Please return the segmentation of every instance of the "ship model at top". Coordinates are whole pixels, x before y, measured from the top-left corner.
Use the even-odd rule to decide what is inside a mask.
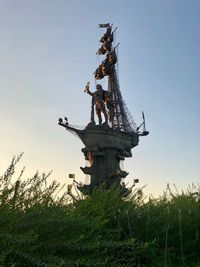
[[[59,121],[59,125],[64,127],[67,130],[76,134],[81,140],[85,146],[82,150],[86,159],[89,163],[89,166],[81,167],[81,169],[85,174],[90,176],[90,184],[78,185],[78,189],[85,194],[89,194],[96,188],[103,185],[107,188],[111,188],[114,184],[118,184],[123,192],[127,191],[125,184],[121,181],[129,174],[120,168],[120,162],[125,160],[126,157],[132,157],[131,149],[139,144],[139,136],[145,136],[150,133],[146,131],[144,113],[142,113],[143,117],[143,121],[139,127],[137,127],[122,97],[119,85],[116,68],[118,59],[117,56],[117,48],[118,44],[114,46],[115,41],[114,36],[117,28],[113,29],[113,25],[108,24],[100,24],[98,28],[102,28],[106,31],[100,40],[100,47],[97,52],[98,56],[103,58],[103,60],[94,73],[96,88],[92,92],[90,89],[90,82],[87,83],[84,92],[91,96],[91,106],[90,121],[83,131],[70,125],[67,118],[65,116],[64,122],[60,117]],[[107,79],[108,83],[107,91],[101,84],[102,79]],[[144,130],[140,131],[141,127]]]

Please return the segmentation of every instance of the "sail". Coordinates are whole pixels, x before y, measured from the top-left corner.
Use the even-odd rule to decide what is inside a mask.
[[[110,53],[107,55],[110,65],[113,65],[117,63],[117,57],[116,53],[115,48],[114,48],[111,53]]]
[[[109,26],[109,28],[108,26],[105,34],[104,34],[100,40],[101,43],[103,43],[101,47],[99,49],[97,53],[100,55],[103,55],[107,53],[107,52],[111,52],[112,46],[112,44],[113,40],[114,40],[111,26]]]
[[[117,76],[115,65],[117,62],[117,57],[116,50],[112,44],[114,40],[113,36],[112,27],[110,24],[102,24],[101,28],[107,28],[106,32],[99,41],[104,44],[102,44],[97,53],[97,54],[102,55],[106,55],[106,57],[98,67],[94,73],[96,81],[102,79],[106,76],[108,76],[108,90],[111,94],[112,101],[114,109],[114,113],[112,117],[112,128],[119,129],[123,131],[128,133],[137,132],[137,127],[132,116],[129,111],[122,97]]]

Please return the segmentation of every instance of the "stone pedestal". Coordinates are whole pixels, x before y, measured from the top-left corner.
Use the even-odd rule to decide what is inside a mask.
[[[82,150],[84,154],[86,160],[89,161],[90,167],[81,167],[81,170],[86,174],[90,175],[91,179],[90,184],[79,187],[79,190],[86,194],[91,192],[95,188],[103,184],[107,187],[110,188],[113,184],[118,183],[120,184],[121,179],[126,177],[128,174],[127,172],[120,169],[120,161],[124,160],[127,157],[132,157],[131,149],[137,145],[139,141],[138,134],[134,133],[129,134],[115,129],[110,128],[107,124],[103,125],[95,125],[91,122],[82,132],[77,133],[80,138],[85,146]]]
[[[63,126],[68,131],[76,133],[81,140],[85,146],[82,150],[84,154],[86,160],[89,161],[89,167],[81,167],[81,169],[85,174],[90,175],[90,184],[88,185],[78,186],[79,190],[85,194],[90,194],[93,190],[103,184],[107,189],[111,187],[115,184],[121,185],[122,192],[126,193],[127,189],[126,190],[125,185],[121,184],[121,179],[126,177],[128,174],[127,172],[120,169],[120,161],[122,161],[127,157],[132,157],[131,149],[138,145],[139,139],[139,134],[134,132],[130,133],[126,133],[117,129],[110,128],[107,124],[97,125],[93,122],[89,123],[84,130],[80,130],[72,127],[68,125],[68,121],[66,117],[64,123],[62,119],[59,119],[59,125]]]

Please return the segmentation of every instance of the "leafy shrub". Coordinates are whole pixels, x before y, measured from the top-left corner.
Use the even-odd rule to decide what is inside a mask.
[[[189,188],[187,192],[173,193],[169,187],[159,199],[150,199],[145,202],[141,189],[133,191],[128,197],[123,198],[117,185],[107,191],[102,187],[97,189],[89,196],[80,199],[68,193],[64,186],[55,181],[49,184],[48,179],[49,175],[36,173],[33,177],[26,180],[22,179],[23,170],[18,178],[14,178],[15,168],[22,155],[14,158],[6,171],[0,178],[0,266],[12,267],[43,266],[51,267],[62,266],[112,266],[148,266],[153,267],[166,266],[199,266],[199,260],[200,242],[199,238],[200,224],[200,212],[199,189],[194,187]]]

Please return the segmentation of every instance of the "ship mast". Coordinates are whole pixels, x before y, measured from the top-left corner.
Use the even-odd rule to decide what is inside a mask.
[[[118,45],[115,47],[113,46],[114,36],[114,32],[116,29],[112,32],[112,25],[108,24],[100,24],[99,27],[102,28],[106,28],[106,32],[100,40],[102,44],[97,53],[99,55],[105,55],[106,59],[101,63],[95,72],[95,80],[99,80],[108,75],[108,91],[111,93],[114,106],[114,114],[113,119],[111,123],[111,128],[118,129],[124,132],[128,133],[137,132],[137,126],[124,101],[121,93],[116,69],[116,65],[118,58],[117,59],[116,49]]]

